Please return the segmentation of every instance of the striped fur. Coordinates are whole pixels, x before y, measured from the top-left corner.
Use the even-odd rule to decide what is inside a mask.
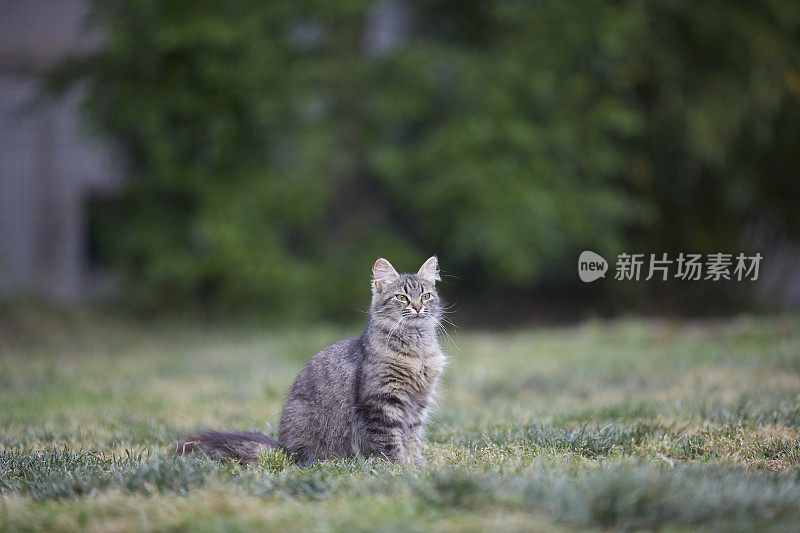
[[[265,449],[281,447],[279,442],[272,438],[258,433],[250,432],[224,433],[215,431],[209,431],[194,435],[187,435],[181,440],[172,445],[178,455],[188,454],[196,452],[203,453],[212,459],[220,460],[227,458],[232,458],[244,463],[258,463],[259,452]]]
[[[201,450],[213,458],[231,457],[244,462],[256,462],[259,450],[266,446],[282,446],[303,466],[322,460],[359,454],[384,458],[394,462],[420,463],[422,456],[425,426],[431,400],[446,362],[436,334],[444,307],[434,286],[438,277],[438,262],[433,256],[414,274],[398,274],[386,259],[379,259],[373,267],[372,296],[369,324],[363,336],[340,341],[325,348],[313,356],[299,375],[290,391],[281,417],[279,433],[280,444],[262,435],[249,433],[229,434],[210,432],[189,437],[176,444],[178,453]]]

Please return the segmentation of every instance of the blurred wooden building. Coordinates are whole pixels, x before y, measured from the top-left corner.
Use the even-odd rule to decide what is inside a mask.
[[[119,188],[121,177],[114,169],[109,150],[90,140],[79,120],[79,92],[75,91],[60,100],[37,103],[41,96],[36,76],[64,55],[89,51],[100,43],[100,39],[88,33],[85,27],[86,3],[78,0],[3,0],[0,4],[0,296],[35,295],[52,302],[73,303],[90,295],[97,285],[91,262],[87,208],[93,198],[102,198]]]

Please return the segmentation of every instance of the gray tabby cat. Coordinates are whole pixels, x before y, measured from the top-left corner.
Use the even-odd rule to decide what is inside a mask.
[[[210,432],[186,437],[175,445],[179,454],[200,450],[213,458],[231,458],[244,462],[257,462],[259,451],[267,447],[282,447],[292,455],[298,464],[307,465],[330,458],[352,456],[356,454],[418,464],[422,458],[424,430],[430,403],[446,361],[435,332],[443,314],[443,305],[434,285],[439,278],[437,257],[430,257],[415,274],[398,273],[386,259],[378,259],[373,267],[372,296],[369,325],[361,337],[347,339],[328,346],[312,357],[299,375],[290,391],[281,417],[278,441],[257,433],[228,433]]]

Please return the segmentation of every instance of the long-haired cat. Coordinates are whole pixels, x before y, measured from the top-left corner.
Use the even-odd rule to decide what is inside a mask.
[[[179,454],[200,450],[214,458],[231,458],[244,462],[256,462],[260,451],[266,447],[283,447],[299,464],[304,465],[331,458],[352,456],[356,454],[385,458],[391,461],[419,463],[422,457],[425,424],[431,399],[446,362],[436,334],[443,312],[443,305],[434,283],[440,280],[437,257],[430,257],[415,274],[398,273],[386,259],[379,258],[373,266],[372,293],[369,325],[362,336],[340,341],[323,349],[311,358],[291,388],[280,420],[279,441],[257,433],[222,433],[213,431],[188,436],[174,445]]]

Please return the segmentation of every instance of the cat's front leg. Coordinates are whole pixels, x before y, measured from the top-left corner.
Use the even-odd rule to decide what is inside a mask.
[[[399,463],[405,462],[407,458],[406,448],[401,427],[389,427],[385,426],[373,427],[368,433],[370,443],[371,455],[377,457],[386,459],[392,462]]]
[[[422,421],[415,421],[408,426],[404,438],[407,460],[418,466],[422,463],[422,452],[424,444],[424,427]]]
[[[404,424],[397,416],[391,405],[380,398],[362,403],[359,409],[364,438],[361,452],[366,455],[383,458],[393,462],[404,462],[407,456],[404,435]]]

